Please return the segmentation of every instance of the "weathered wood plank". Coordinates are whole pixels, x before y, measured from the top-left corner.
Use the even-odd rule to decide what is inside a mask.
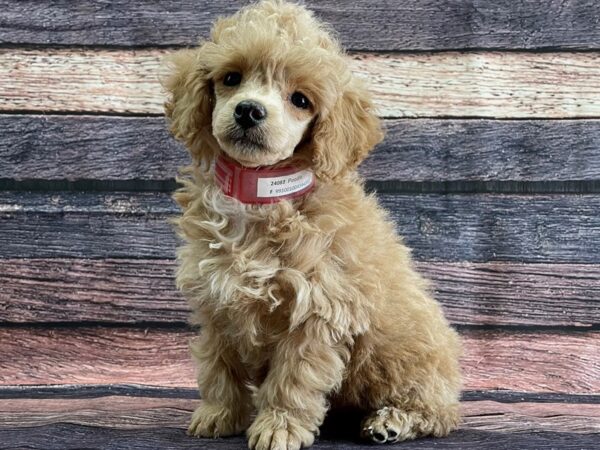
[[[0,329],[0,348],[4,361],[0,369],[0,385],[77,383],[82,384],[130,383],[164,386],[194,387],[194,368],[187,347],[193,333],[184,329],[76,327],[72,328],[9,327]],[[561,392],[575,394],[591,394],[600,390],[600,356],[597,351],[600,340],[600,332],[562,333],[558,332],[522,333],[466,330],[462,332],[465,350],[462,362],[465,380],[464,387],[468,390],[506,389],[527,392]]]
[[[63,214],[45,213],[22,214],[0,213],[0,245],[4,246],[0,253],[4,257],[46,257],[135,258],[172,258],[177,244],[172,228],[167,222],[167,215],[130,215],[126,213],[112,215],[76,212],[67,212]]]
[[[166,450],[184,449],[227,450],[239,450],[247,447],[246,438],[239,436],[221,439],[198,439],[187,436],[184,430],[160,427],[150,430],[128,430],[100,429],[68,424],[56,424],[26,429],[7,429],[0,431],[3,440],[0,449],[26,448],[36,450],[77,450],[83,448],[101,448],[105,450],[152,450],[158,448]],[[443,439],[426,438],[395,445],[390,445],[385,448],[409,450],[436,450],[440,447],[459,450],[479,450],[483,448],[493,450],[553,450],[557,449],[572,450],[592,449],[597,447],[598,435],[552,432],[533,432],[505,433],[490,431],[460,430]],[[316,450],[339,450],[352,449],[372,450],[373,446],[349,436],[347,426],[341,437],[329,438],[322,435],[312,448]]]
[[[600,196],[571,196],[557,195],[521,196],[499,195],[390,195],[379,195],[382,204],[396,221],[399,233],[406,237],[406,243],[413,248],[418,259],[441,261],[464,261],[483,262],[487,261],[593,263],[596,258],[583,249],[583,246],[600,256]]]
[[[192,399],[110,396],[90,399],[18,399],[0,400],[0,433],[3,428],[27,428],[62,423],[95,427],[103,427],[117,429],[153,429],[158,424],[167,428],[186,428],[192,412],[201,401]],[[600,404],[528,403],[507,404],[490,401],[462,402],[463,422],[460,429],[469,430],[494,431],[507,433],[522,432],[540,432],[595,433],[600,432]]]
[[[51,111],[96,111],[130,113],[162,113],[163,96],[159,81],[161,72],[160,60],[167,52],[160,50],[120,50],[116,51],[70,50],[30,50],[0,49],[0,111],[14,110]]]
[[[600,180],[600,120],[522,121],[401,119],[386,121],[387,135],[385,140],[361,166],[361,173],[371,181],[401,180],[406,181],[491,180],[524,181],[551,180]],[[172,180],[178,168],[190,162],[186,152],[169,134],[164,118],[74,116],[0,115],[0,127],[3,131],[3,138],[0,142],[0,178],[60,180]]]
[[[600,15],[600,7],[592,0],[572,0],[561,2],[529,2],[505,0],[496,1],[468,0],[416,0],[399,2],[389,1],[373,3],[366,0],[349,2],[307,0],[306,4],[321,18],[334,26],[346,47],[373,50],[487,48],[598,48],[600,36],[595,18]],[[0,2],[0,43],[24,44],[113,45],[194,45],[200,37],[207,35],[212,22],[217,16],[230,14],[246,2],[178,1],[143,2],[120,0],[107,3],[86,1],[74,5],[66,0],[26,1],[13,2],[6,0]]]
[[[600,333],[596,332],[571,334],[565,333],[514,333],[503,331],[484,331],[480,330],[463,332],[464,355],[461,361],[465,380],[465,388],[478,390],[491,389],[505,389],[541,392],[556,391],[574,393],[597,392],[600,387],[600,377],[594,373],[600,370],[600,355],[597,350],[600,340]]]
[[[461,394],[461,401],[493,401],[503,403],[521,403],[525,402],[538,403],[553,403],[600,404],[600,394],[585,395],[579,394],[564,394],[559,392],[547,393],[529,393],[506,390],[463,390]],[[0,391],[0,395],[9,395],[9,391],[13,396],[18,393],[12,388],[4,388]],[[179,388],[164,388],[167,392],[183,390],[181,391],[191,392],[191,388],[187,390]],[[91,385],[90,388],[90,394],[100,389],[100,387]],[[33,388],[39,389],[42,396],[46,394],[46,387]],[[57,391],[56,387],[49,391],[53,393]],[[66,390],[72,389],[68,384]],[[22,387],[21,389],[31,389],[28,387]],[[128,387],[123,386],[127,393]],[[63,392],[61,387],[60,392]]]
[[[529,264],[513,263],[447,263],[417,262],[417,269],[433,282],[435,297],[441,302],[448,317],[454,324],[471,325],[581,326],[585,327],[597,325],[600,320],[600,269],[594,265]]]
[[[39,322],[71,322],[86,321],[116,323],[162,322],[167,323],[187,323],[189,312],[186,302],[176,290],[174,278],[175,265],[173,260],[122,260],[50,259],[9,259],[0,261],[0,283],[3,287],[0,293],[0,322],[34,323]]]
[[[125,384],[116,384],[80,384],[6,385],[0,386],[0,400],[19,399],[84,399],[117,396],[154,398],[169,398],[194,400],[199,398],[198,388],[167,387],[147,385]],[[540,394],[531,394],[508,391],[477,391],[469,393],[468,401],[475,401],[488,400],[504,402],[522,402],[527,401],[553,403],[573,403],[600,404],[600,395]]]
[[[198,399],[198,389],[193,387],[170,387],[129,384],[56,384],[46,385],[0,385],[0,400],[21,399],[81,399],[119,396],[153,398]],[[557,392],[522,392],[506,390],[462,390],[461,402],[474,402],[487,401],[511,404],[518,403],[543,403],[566,404],[600,405],[600,394],[568,394]]]
[[[592,118],[600,116],[600,92],[595,88],[600,82],[600,54],[592,52],[561,53],[474,52],[468,53],[444,52],[407,54],[354,54],[352,63],[357,75],[369,79],[378,110],[383,117],[437,117],[558,118]],[[0,54],[0,110],[99,112],[162,114],[164,97],[158,79],[164,72],[159,60],[168,52],[164,50],[85,50],[63,49],[29,50],[1,49]]]
[[[600,55],[593,53],[528,53],[476,52],[470,53],[444,52],[430,54],[382,55],[355,54],[353,67],[358,75],[368,79],[380,114],[385,117],[436,117],[539,118],[600,117],[600,92],[594,86],[600,85]]]
[[[405,119],[385,121],[387,132],[385,140],[361,166],[361,173],[370,180],[446,181],[451,180],[495,180],[518,181],[553,180],[600,180],[600,120],[549,121],[539,120],[510,121],[502,120],[449,120]]]
[[[166,329],[148,328],[144,329],[88,327],[64,328],[25,328],[0,328],[0,345],[3,349],[3,363],[0,369],[0,384],[55,384],[68,383],[89,384],[131,383],[164,386],[177,386],[194,387],[195,371],[188,348],[188,343],[194,333],[184,329]]]
[[[134,179],[157,180],[173,179],[178,167],[190,163],[187,154],[183,147],[169,135],[165,119],[161,117],[100,117],[90,116],[0,115],[0,128],[2,132],[0,143],[0,178],[60,180],[94,179],[99,180]]]
[[[79,322],[140,323],[149,322],[186,323],[189,311],[185,301],[176,290],[173,277],[175,266],[174,260],[126,260],[46,259],[0,259],[0,322],[23,323]],[[467,325],[569,326],[588,327],[600,324],[600,269],[598,265],[491,263],[443,263],[421,262],[416,264],[420,272],[432,280],[436,298],[441,302],[450,321],[455,324]]]
[[[185,428],[192,412],[201,401],[193,399],[133,397],[129,396],[109,396],[105,397],[80,399],[20,399],[0,400],[0,434],[3,428],[18,428],[47,425],[55,423],[67,423],[79,425],[113,428],[118,429],[134,429],[155,428],[159,423],[161,427],[174,428]],[[582,412],[589,409],[592,414],[594,409],[583,405],[577,405],[582,407],[577,415],[581,417],[587,415]],[[487,406],[484,410],[491,407]]]
[[[600,196],[542,195],[531,196],[509,195],[436,195],[379,194],[382,205],[389,210],[398,230],[419,260],[484,262],[497,261],[551,263],[600,263]],[[179,212],[167,193],[36,193],[0,192],[0,258],[172,258],[177,244],[174,232],[166,220]]]
[[[509,404],[490,401],[462,402],[463,423],[462,428],[505,432],[548,431],[582,433],[600,433],[600,405],[589,405],[538,403],[517,403]]]

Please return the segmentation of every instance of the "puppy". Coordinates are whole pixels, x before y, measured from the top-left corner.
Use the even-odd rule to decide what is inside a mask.
[[[459,423],[459,339],[428,292],[426,283],[414,270],[409,251],[395,232],[394,225],[373,195],[367,195],[356,167],[383,136],[368,93],[362,83],[352,75],[339,45],[324,26],[303,7],[274,0],[266,0],[216,22],[209,39],[197,48],[180,51],[171,57],[172,71],[164,83],[170,97],[165,106],[172,133],[187,146],[194,160],[174,197],[184,212],[175,222],[185,245],[178,250],[177,283],[192,307],[192,322],[200,326],[200,336],[191,344],[199,369],[198,383],[203,401],[193,415],[189,431],[194,436],[215,437],[246,432],[251,449],[297,449],[311,445],[329,407],[353,407],[366,412],[360,432],[364,438],[380,443],[401,441],[427,435],[445,436]]]

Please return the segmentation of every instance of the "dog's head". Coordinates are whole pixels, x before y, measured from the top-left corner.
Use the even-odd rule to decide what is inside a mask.
[[[210,39],[198,48],[180,51],[171,57],[173,71],[164,83],[170,97],[165,106],[173,134],[184,142],[196,160],[211,160],[220,149],[243,165],[250,167],[272,165],[295,158],[302,159],[313,167],[319,178],[334,178],[355,168],[382,137],[379,121],[373,112],[370,97],[360,81],[352,76],[340,47],[323,26],[303,7],[275,0],[268,0],[243,9],[233,16],[218,20],[213,28]]]

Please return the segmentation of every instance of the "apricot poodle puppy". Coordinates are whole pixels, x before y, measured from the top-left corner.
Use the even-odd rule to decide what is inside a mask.
[[[175,198],[184,212],[175,222],[185,245],[178,250],[177,284],[191,304],[193,323],[200,326],[200,336],[191,344],[199,369],[198,383],[203,401],[193,415],[189,430],[194,436],[215,437],[247,432],[250,449],[297,449],[311,445],[329,407],[354,407],[366,412],[360,432],[363,437],[378,443],[402,441],[426,435],[445,436],[459,423],[459,339],[428,292],[427,283],[414,271],[409,252],[374,195],[367,195],[356,167],[383,137],[368,91],[351,73],[345,56],[331,33],[302,6],[270,0],[246,7],[233,16],[216,21],[210,39],[197,48],[180,51],[170,57],[172,72],[164,83],[170,97],[165,106],[172,133],[188,147],[194,163],[185,172]]]

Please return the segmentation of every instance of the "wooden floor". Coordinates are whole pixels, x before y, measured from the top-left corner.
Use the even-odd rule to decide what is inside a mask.
[[[93,448],[114,449],[245,449],[245,439],[241,436],[213,440],[193,438],[186,435],[185,428],[191,412],[198,403],[194,389],[164,388],[153,388],[125,385],[101,386],[80,386],[6,387],[0,391],[0,449],[24,448],[46,450]],[[596,449],[600,440],[600,396],[533,395],[504,392],[469,392],[463,403],[464,422],[459,431],[443,439],[424,439],[385,446],[389,448],[417,449],[442,448],[467,449]],[[327,418],[314,449],[353,449],[374,447],[357,440],[360,416],[351,412],[332,412]]]

